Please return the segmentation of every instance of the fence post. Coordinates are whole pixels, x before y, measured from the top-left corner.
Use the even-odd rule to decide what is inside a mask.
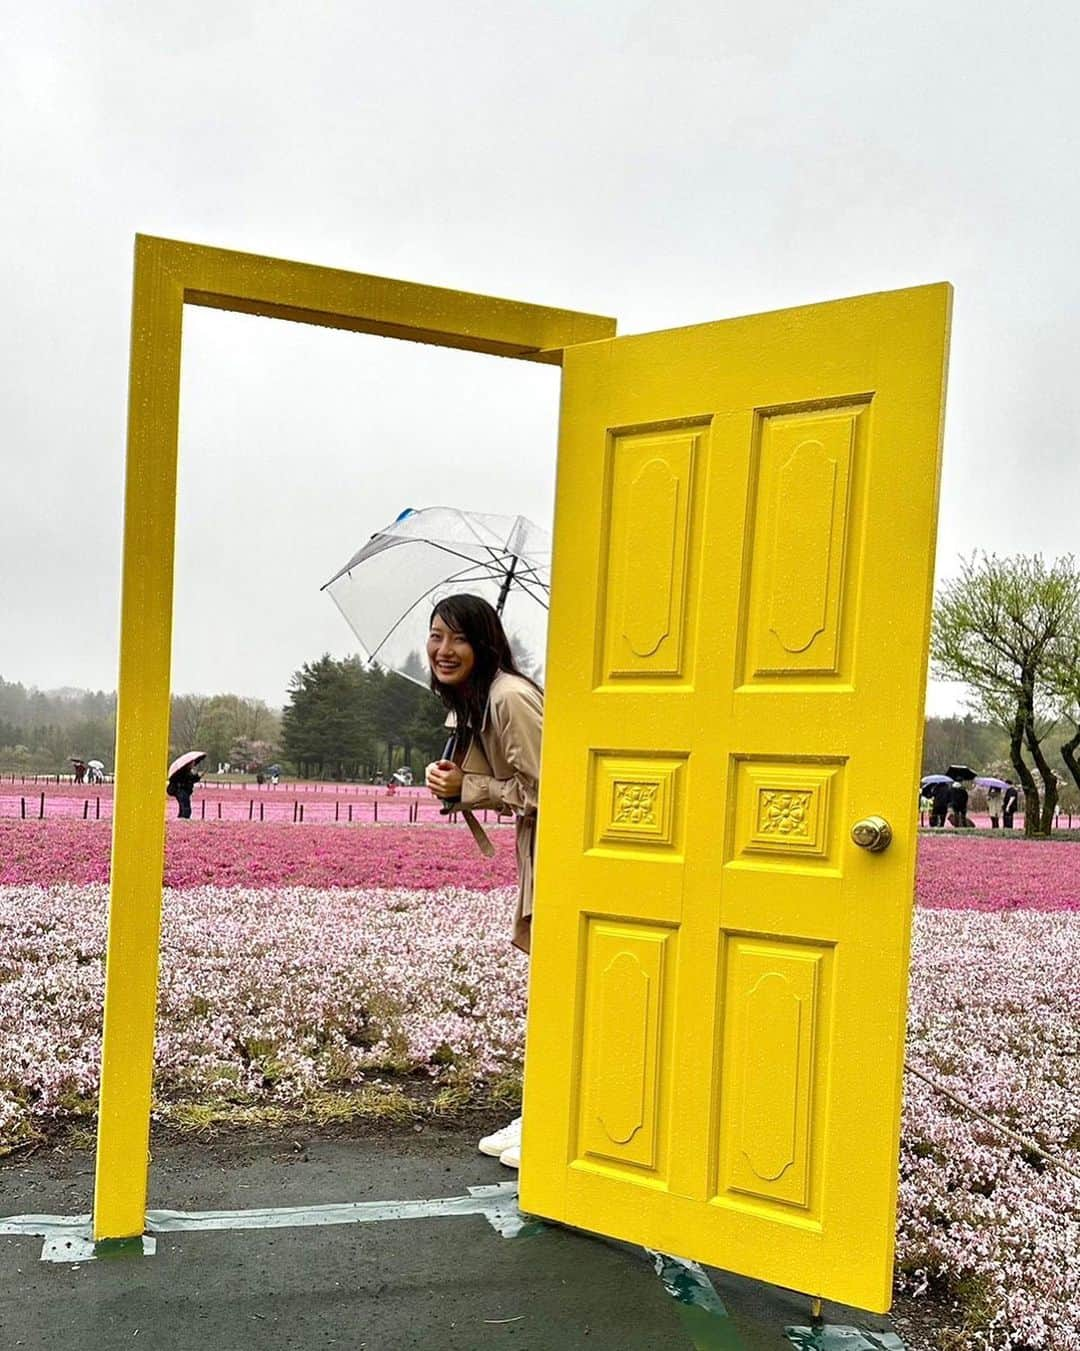
[[[264,803],[260,800],[259,807],[259,817],[261,823],[264,819]]]
[[[220,820],[222,819],[222,805],[219,799],[217,803],[217,819]]]
[[[45,812],[45,794],[43,791],[40,795],[39,815],[39,819],[43,819]]]
[[[20,797],[21,811],[21,819],[26,820],[25,801],[25,797]]]
[[[101,800],[99,795],[96,800],[96,810],[95,819],[100,820],[100,816]]]
[[[205,812],[206,802],[205,797],[201,799],[201,819],[205,820]]]
[[[83,817],[84,821],[88,819],[89,802],[87,798],[84,802],[84,808]]]
[[[378,799],[376,798],[373,803],[373,814],[374,822],[377,823],[378,821]]]
[[[336,800],[335,803],[335,822],[339,822],[340,812],[340,801]]]
[[[353,805],[349,803],[348,808],[348,822],[352,824],[353,816]]]

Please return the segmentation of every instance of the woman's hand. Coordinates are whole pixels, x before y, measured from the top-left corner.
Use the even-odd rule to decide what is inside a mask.
[[[425,772],[425,782],[434,795],[442,799],[460,798],[463,781],[462,769],[451,761],[443,759],[429,764]]]

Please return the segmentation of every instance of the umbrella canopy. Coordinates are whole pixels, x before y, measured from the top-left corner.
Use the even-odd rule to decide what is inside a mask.
[[[88,763],[80,757],[69,757],[70,763],[78,765]]]
[[[425,647],[430,610],[440,598],[463,591],[486,598],[499,612],[521,670],[541,681],[544,667],[551,558],[551,535],[524,517],[468,513],[455,508],[435,507],[403,512],[396,521],[376,532],[324,586],[359,640],[367,659],[425,686],[429,678]]]
[[[950,765],[945,772],[948,777],[955,780],[974,780],[976,777],[975,771],[964,765]]]
[[[974,781],[976,787],[987,789],[995,789],[1004,790],[1010,786],[1007,782],[998,778],[990,777],[976,777]]]
[[[931,774],[923,777],[921,781],[921,787],[924,788],[939,784],[951,784],[954,780],[947,775],[939,774]]]
[[[88,767],[102,770],[105,768],[104,763],[97,759],[93,759],[87,762]]]
[[[189,751],[178,756],[170,765],[168,771],[168,778],[171,779],[183,769],[193,766],[205,758],[207,752],[197,751]]]

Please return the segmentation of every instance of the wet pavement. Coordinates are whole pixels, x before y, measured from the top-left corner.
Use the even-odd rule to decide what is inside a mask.
[[[424,1347],[460,1351],[509,1345],[521,1351],[626,1351],[693,1347],[701,1351],[787,1351],[810,1344],[847,1351],[883,1351],[900,1346],[886,1319],[827,1304],[813,1343],[784,1329],[811,1323],[806,1297],[723,1273],[656,1258],[637,1248],[549,1225],[528,1223],[510,1238],[484,1213],[361,1223],[158,1233],[155,1256],[124,1255],[88,1261],[42,1262],[42,1238],[0,1234],[0,1346],[35,1351],[107,1351],[132,1345],[166,1351],[344,1347],[374,1351]],[[155,1144],[149,1208],[185,1212],[319,1206],[460,1197],[513,1180],[507,1169],[475,1152],[476,1126],[416,1129],[407,1124],[352,1138],[330,1138],[314,1132],[231,1134],[208,1141],[176,1136]],[[76,1216],[90,1211],[94,1158],[88,1150],[53,1149],[0,1162],[0,1217],[33,1214]]]

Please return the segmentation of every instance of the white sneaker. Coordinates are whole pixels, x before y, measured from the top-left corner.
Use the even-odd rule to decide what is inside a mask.
[[[502,1165],[515,1170],[520,1168],[521,1150],[520,1143],[507,1148],[499,1157],[499,1161]]]
[[[518,1117],[503,1128],[481,1139],[478,1144],[478,1148],[481,1153],[491,1157],[500,1158],[504,1152],[512,1147],[519,1147],[521,1138],[521,1117]]]

